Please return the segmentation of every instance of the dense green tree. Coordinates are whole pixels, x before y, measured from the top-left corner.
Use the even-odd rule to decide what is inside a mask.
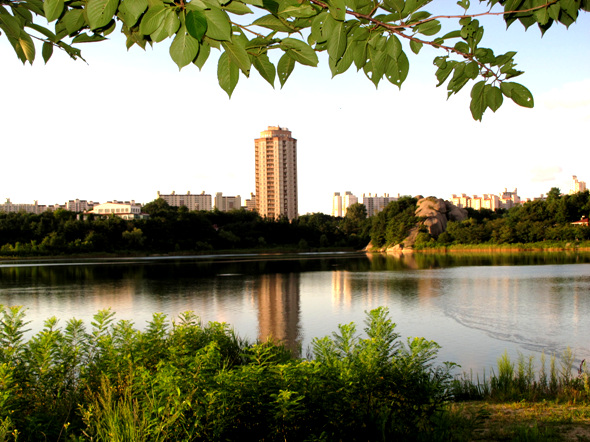
[[[277,76],[282,87],[297,64],[316,66],[318,62],[317,52],[328,51],[328,63],[333,75],[344,73],[354,64],[376,87],[383,78],[400,88],[409,72],[408,50],[418,54],[424,46],[439,52],[434,61],[438,86],[446,83],[449,96],[458,92],[469,82],[473,82],[470,108],[474,119],[480,120],[486,109],[497,110],[506,96],[520,106],[533,107],[533,98],[528,89],[511,80],[523,73],[516,69],[513,50],[499,55],[482,45],[484,29],[478,18],[482,16],[501,16],[508,26],[518,20],[526,29],[536,23],[544,34],[555,22],[568,26],[576,20],[580,12],[590,10],[590,0],[489,0],[449,2],[444,14],[434,16],[426,10],[431,0],[188,0],[87,0],[5,0],[0,6],[0,28],[21,61],[32,63],[36,57],[35,40],[42,42],[42,57],[47,62],[56,48],[65,51],[74,59],[81,57],[79,43],[103,41],[118,25],[127,38],[127,47],[153,45],[171,37],[170,56],[180,69],[193,63],[200,68],[206,63],[212,48],[222,51],[218,61],[219,85],[231,96],[241,74],[249,76],[253,66],[273,87]],[[245,17],[257,10],[252,22]],[[482,13],[476,6],[487,6]],[[273,51],[283,55],[269,57]]]

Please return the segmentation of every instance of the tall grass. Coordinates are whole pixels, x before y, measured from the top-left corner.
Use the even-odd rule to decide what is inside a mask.
[[[541,354],[539,368],[536,372],[534,356],[526,357],[520,353],[516,364],[511,360],[506,352],[497,360],[497,373],[493,370],[487,378],[484,372],[483,378],[474,377],[472,372],[464,373],[453,381],[451,388],[452,397],[456,400],[490,400],[499,402],[514,401],[537,401],[545,399],[552,399],[571,401],[590,400],[590,375],[585,361],[580,362],[579,367],[574,367],[575,356],[569,347],[563,354],[558,363],[555,354],[551,356],[548,368],[546,354]]]

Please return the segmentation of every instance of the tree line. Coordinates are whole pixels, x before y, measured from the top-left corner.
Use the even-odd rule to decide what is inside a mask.
[[[548,193],[546,198],[527,202],[509,209],[487,209],[475,210],[467,207],[468,217],[465,221],[448,221],[446,231],[434,238],[423,227],[417,237],[414,247],[418,249],[444,247],[455,245],[499,245],[545,243],[563,243],[590,240],[590,228],[586,226],[574,225],[573,221],[578,221],[590,214],[590,192],[586,191],[568,195],[561,195],[559,188],[552,188]],[[411,228],[420,223],[420,219],[414,215],[418,198],[403,197],[387,206],[383,211],[371,218],[370,236],[373,247],[384,247],[400,243],[407,237]]]
[[[67,254],[106,253],[199,253],[223,250],[304,250],[328,248],[360,249],[370,244],[379,248],[401,243],[421,220],[415,214],[418,198],[405,195],[374,216],[367,217],[365,205],[355,204],[349,207],[345,217],[335,217],[321,213],[303,215],[294,220],[263,218],[255,212],[239,210],[227,212],[215,211],[190,211],[185,207],[171,207],[162,198],[146,204],[143,209],[151,217],[140,220],[124,220],[113,215],[107,217],[90,215],[83,216],[61,209],[40,214],[20,213],[0,213],[0,256],[43,256]],[[445,232],[434,238],[422,227],[414,246],[418,249],[444,247],[455,245],[492,245],[525,244],[544,242],[572,242],[590,240],[590,227],[571,224],[590,214],[590,191],[585,191],[570,195],[561,195],[559,189],[553,187],[545,199],[528,202],[510,209],[468,209],[468,219],[460,222],[449,221]]]
[[[166,253],[183,252],[200,253],[216,250],[316,249],[333,247],[342,248],[362,248],[369,241],[367,232],[362,232],[359,226],[366,219],[366,211],[356,218],[351,215],[342,219],[319,213],[304,215],[291,222],[286,219],[275,220],[262,217],[255,212],[236,210],[228,212],[215,211],[190,211],[185,207],[172,207],[160,198],[145,205],[142,210],[150,215],[149,219],[126,220],[113,216],[82,215],[62,209],[41,214],[21,213],[0,213],[0,256],[32,256],[97,253]]]

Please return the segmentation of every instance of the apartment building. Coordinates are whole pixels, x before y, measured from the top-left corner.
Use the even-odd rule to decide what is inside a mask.
[[[377,194],[373,195],[370,193],[367,195],[363,194],[361,203],[365,205],[367,212],[368,217],[372,216],[380,212],[391,202],[399,200],[399,193],[397,197],[391,197],[387,192],[382,196],[378,196]]]
[[[463,194],[459,195],[453,194],[451,199],[451,203],[460,208],[472,208],[475,210],[487,209],[492,210],[501,209],[509,209],[517,205],[521,204],[521,200],[517,193],[516,187],[512,193],[505,188],[504,191],[497,195],[493,194],[483,194],[481,197],[476,195],[470,196]]]
[[[25,212],[29,213],[38,214],[43,212],[47,210],[47,207],[44,205],[39,205],[36,199],[33,204],[24,204],[12,203],[8,197],[5,203],[0,204],[0,212],[11,213]]]
[[[214,207],[220,211],[225,212],[233,210],[239,210],[241,207],[241,196],[223,196],[221,192],[217,192],[214,199]]]
[[[332,216],[338,217],[342,217],[346,216],[347,211],[350,206],[354,204],[358,203],[358,198],[349,191],[345,191],[344,195],[340,195],[340,192],[334,192],[333,199]]]
[[[583,181],[579,181],[575,175],[573,175],[570,184],[569,194],[574,194],[579,192],[583,192],[587,189],[586,184],[587,183]]]
[[[293,138],[291,133],[288,129],[277,126],[268,126],[267,130],[260,132],[260,138],[255,139],[255,179],[256,209],[262,217],[277,218],[283,216],[291,220],[298,216],[297,146],[297,140]]]
[[[161,198],[167,202],[171,206],[177,207],[186,206],[191,211],[203,210],[208,211],[212,210],[212,198],[210,194],[205,194],[205,190],[200,194],[193,194],[189,191],[185,194],[177,194],[173,190],[171,194],[161,194],[159,190],[157,193],[157,198]]]

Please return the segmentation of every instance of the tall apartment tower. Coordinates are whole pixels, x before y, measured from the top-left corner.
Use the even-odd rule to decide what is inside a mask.
[[[276,126],[269,126],[267,130],[261,132],[260,138],[255,140],[255,155],[256,209],[262,217],[276,218],[283,216],[291,220],[298,216],[297,169],[297,140],[292,137],[289,129]]]

